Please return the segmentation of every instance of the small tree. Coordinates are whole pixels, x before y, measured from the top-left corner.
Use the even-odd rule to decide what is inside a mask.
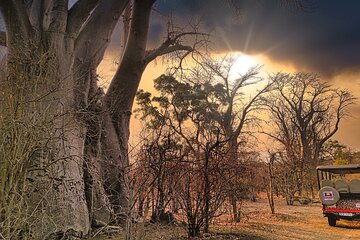
[[[212,110],[221,106],[215,99],[216,89],[211,84],[203,85],[196,83],[182,83],[170,76],[164,75],[155,80],[155,88],[160,92],[160,96],[151,98],[151,94],[142,91],[138,92],[137,98],[143,115],[154,128],[158,128],[165,125],[175,133],[181,140],[182,149],[184,161],[182,174],[183,174],[179,193],[180,199],[180,205],[185,212],[188,220],[188,232],[190,236],[198,235],[201,229],[208,233],[209,222],[222,202],[224,197],[221,187],[217,187],[220,181],[217,161],[222,159],[221,154],[223,146],[227,140],[219,127],[212,117]]]
[[[191,81],[203,84],[215,92],[213,100],[220,104],[218,108],[209,109],[209,113],[221,128],[225,135],[224,137],[228,139],[226,146],[226,150],[227,155],[225,159],[227,165],[232,165],[233,167],[229,169],[228,176],[237,176],[227,178],[228,184],[228,197],[232,206],[233,217],[233,221],[239,221],[237,205],[238,200],[242,199],[241,194],[236,194],[238,185],[242,185],[239,181],[240,179],[244,180],[239,173],[242,169],[241,165],[243,162],[239,153],[241,147],[248,143],[248,139],[252,132],[252,129],[257,122],[257,118],[256,113],[259,109],[260,97],[271,90],[271,83],[260,87],[255,93],[251,94],[247,93],[249,86],[255,86],[263,81],[259,76],[260,66],[253,66],[244,74],[237,73],[233,74],[236,57],[231,55],[217,59],[211,58],[207,58],[198,63],[200,65],[191,71]],[[231,190],[229,187],[235,188]]]
[[[359,151],[353,151],[348,147],[347,146],[340,143],[339,141],[335,140],[329,140],[324,146],[323,148],[322,161],[329,161],[336,165],[337,164],[347,164],[354,163],[358,162],[360,155]]]

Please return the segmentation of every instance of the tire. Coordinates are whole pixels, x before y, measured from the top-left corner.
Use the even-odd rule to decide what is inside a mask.
[[[328,216],[328,222],[329,226],[333,226],[332,227],[336,226],[336,223],[337,219],[336,218],[332,216]]]
[[[340,197],[339,193],[335,188],[327,186],[325,186],[319,190],[319,198],[322,203],[322,204],[327,205],[333,205],[337,203],[339,201]]]

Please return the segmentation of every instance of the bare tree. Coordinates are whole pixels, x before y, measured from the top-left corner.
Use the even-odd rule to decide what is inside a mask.
[[[253,66],[244,74],[235,73],[239,76],[231,76],[236,58],[235,56],[226,56],[223,58],[218,60],[208,59],[201,63],[201,65],[204,71],[213,78],[213,81],[218,82],[223,88],[223,107],[213,115],[225,132],[226,137],[231,140],[228,143],[228,161],[235,164],[241,161],[238,154],[240,142],[238,141],[244,141],[249,134],[244,133],[250,126],[255,124],[257,118],[254,113],[259,109],[260,97],[265,93],[271,90],[272,83],[267,84],[250,96],[244,92],[248,91],[246,87],[258,84],[263,81],[258,75],[261,68],[260,66]],[[238,221],[239,219],[237,207],[237,196],[231,193],[229,196],[233,211],[233,221]],[[238,174],[238,169],[234,168],[235,174]],[[231,186],[235,186],[235,184],[231,184]]]
[[[353,95],[346,90],[334,89],[328,83],[322,82],[316,74],[300,73],[290,74],[278,73],[270,77],[274,83],[274,90],[263,102],[269,111],[270,115],[269,126],[272,131],[264,132],[269,136],[280,144],[284,148],[289,166],[292,170],[286,174],[291,174],[290,179],[294,180],[298,183],[297,190],[301,193],[307,175],[310,180],[315,167],[319,162],[319,157],[324,143],[328,140],[338,131],[340,122],[347,114],[348,107],[353,103],[354,99]]]
[[[198,235],[202,229],[208,233],[210,221],[223,201],[225,196],[220,183],[220,176],[218,170],[218,162],[224,158],[219,156],[223,151],[223,146],[228,140],[224,136],[216,121],[212,118],[211,110],[219,107],[218,101],[211,101],[216,94],[216,89],[209,85],[204,85],[197,83],[183,83],[170,76],[164,75],[155,80],[155,87],[160,92],[160,96],[151,98],[151,94],[141,91],[138,92],[138,102],[141,106],[141,110],[148,119],[148,122],[155,128],[165,125],[180,138],[183,155],[181,159],[186,158],[187,160],[181,166],[184,168],[180,171],[183,175],[180,182],[182,186],[178,188],[179,201],[181,208],[185,212],[188,222],[188,235],[193,236]]]

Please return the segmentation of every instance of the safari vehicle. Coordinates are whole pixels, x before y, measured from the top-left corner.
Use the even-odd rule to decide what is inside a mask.
[[[360,164],[352,164],[348,165],[340,165],[318,166],[317,169],[317,176],[319,188],[319,197],[323,207],[323,215],[328,218],[328,224],[331,226],[335,226],[337,221],[341,219],[352,220],[360,220]]]

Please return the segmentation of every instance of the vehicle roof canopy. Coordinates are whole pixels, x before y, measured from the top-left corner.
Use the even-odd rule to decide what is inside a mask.
[[[343,174],[360,173],[360,164],[350,164],[346,165],[330,165],[318,166],[316,169],[321,171],[328,172],[335,174]]]

